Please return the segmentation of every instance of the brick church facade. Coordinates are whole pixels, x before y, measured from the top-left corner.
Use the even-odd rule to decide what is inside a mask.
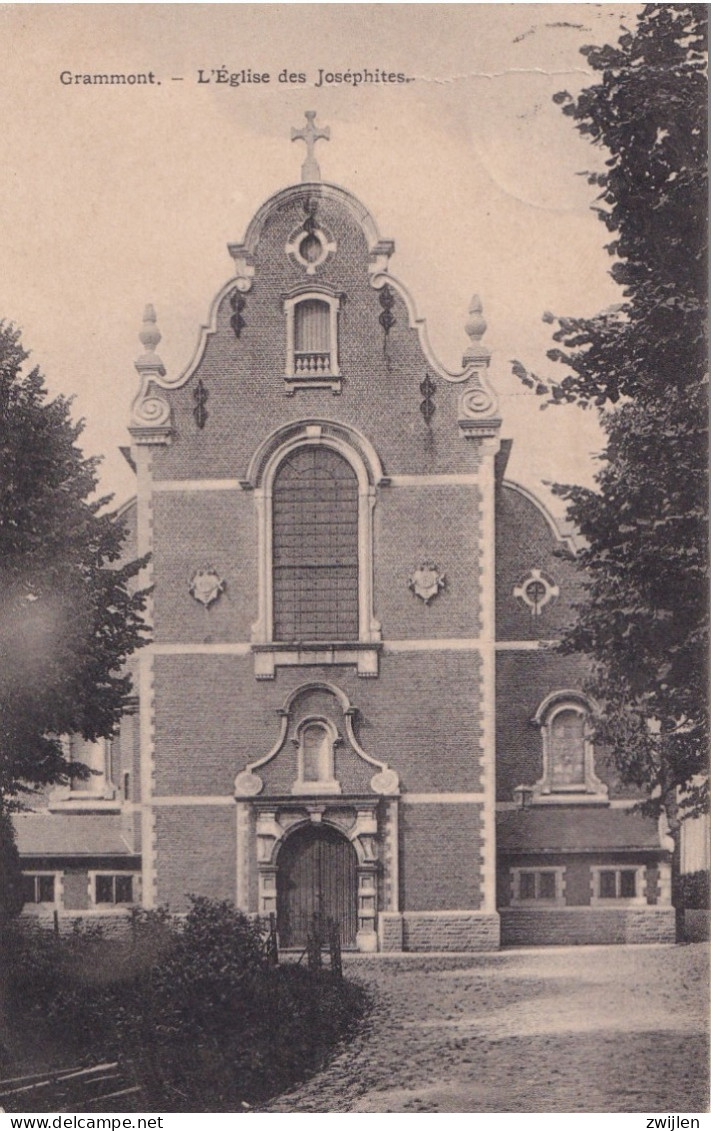
[[[157,352],[160,340],[153,308],[146,308],[127,455],[136,473],[136,498],[123,509],[131,556],[151,554],[142,582],[151,586],[152,643],[132,660],[136,704],[112,742],[66,741],[74,756],[96,769],[90,781],[55,791],[17,821],[29,914],[117,916],[133,903],[184,910],[189,892],[232,901],[251,914],[275,915],[282,946],[301,947],[314,915],[338,921],[344,945],[365,951],[493,949],[501,944],[674,940],[669,838],[632,809],[636,798],[621,789],[590,738],[593,707],[583,693],[581,662],[552,651],[579,592],[580,576],[560,552],[570,545],[539,500],[505,476],[511,442],[503,440],[480,301],[471,301],[462,370],[451,374],[434,358],[411,298],[389,269],[394,243],[381,237],[369,211],[345,189],[320,181],[310,117],[303,182],[275,194],[256,212],[242,243],[228,245],[235,270],[215,299],[194,358],[182,375],[168,375]]]

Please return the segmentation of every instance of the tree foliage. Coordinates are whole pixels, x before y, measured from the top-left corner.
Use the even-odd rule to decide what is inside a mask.
[[[610,745],[621,780],[643,787],[650,797],[649,811],[665,809],[675,823],[678,787],[693,810],[706,804],[705,774],[708,754],[707,678],[707,406],[706,327],[707,201],[706,142],[706,9],[703,4],[645,5],[633,30],[625,30],[616,45],[581,49],[599,80],[574,98],[564,92],[555,97],[580,132],[605,152],[605,171],[587,174],[600,191],[595,208],[612,237],[606,248],[614,259],[610,273],[622,289],[620,305],[590,318],[543,316],[557,326],[549,358],[566,366],[566,376],[553,384],[513,366],[523,380],[547,396],[547,403],[574,403],[598,409],[607,442],[594,490],[561,485],[555,489],[569,504],[568,514],[586,540],[578,561],[587,578],[587,597],[562,647],[591,657],[593,673],[589,688],[602,707],[598,735]]]
[[[146,638],[142,615],[146,596],[131,585],[143,563],[120,564],[125,527],[105,510],[109,498],[95,498],[98,459],[84,457],[76,442],[84,425],[71,422],[69,401],[62,396],[49,400],[39,369],[23,372],[27,356],[15,327],[0,322],[0,811],[15,804],[18,795],[29,788],[67,781],[82,774],[82,769],[66,759],[60,736],[76,733],[90,740],[111,735],[131,695],[130,680],[124,669],[125,660]]]

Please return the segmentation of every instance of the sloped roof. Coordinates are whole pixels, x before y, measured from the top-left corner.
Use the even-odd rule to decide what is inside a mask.
[[[560,851],[575,852],[661,850],[657,822],[629,809],[573,805],[557,807],[551,805],[545,808],[506,811],[497,813],[497,849],[503,853],[552,852]]]
[[[22,856],[126,856],[134,854],[122,831],[121,816],[114,814],[67,814],[56,813],[52,814],[20,814],[15,816],[14,821],[17,834],[17,847]]]

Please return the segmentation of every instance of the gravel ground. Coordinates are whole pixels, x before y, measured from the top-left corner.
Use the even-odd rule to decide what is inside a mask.
[[[345,959],[346,976],[366,983],[376,1002],[364,1029],[317,1077],[264,1109],[273,1112],[609,1112],[697,1113],[709,1110],[709,1054],[707,1034],[709,985],[707,944],[681,946],[581,947],[513,951],[486,955],[351,956]]]

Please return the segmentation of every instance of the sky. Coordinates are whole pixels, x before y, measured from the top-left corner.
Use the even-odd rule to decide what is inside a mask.
[[[470,298],[480,294],[488,327],[484,340],[492,350],[491,380],[500,397],[504,435],[515,439],[508,474],[533,490],[550,481],[590,483],[603,441],[594,414],[574,408],[547,408],[511,374],[512,358],[541,373],[563,373],[544,358],[553,343],[543,312],[587,317],[619,300],[604,247],[608,233],[590,208],[596,191],[581,174],[604,160],[551,100],[563,88],[574,94],[594,81],[580,45],[616,41],[622,23],[629,27],[639,6],[610,4],[154,5],[32,5],[0,5],[0,316],[21,327],[24,344],[45,374],[50,391],[74,397],[73,414],[87,422],[81,443],[87,455],[102,454],[101,487],[121,503],[134,492],[133,475],[117,449],[129,442],[126,422],[139,383],[134,366],[144,305],[154,303],[163,339],[158,350],[170,375],[183,371],[190,360],[213,296],[233,273],[226,243],[240,241],[251,217],[267,196],[299,180],[304,147],[290,142],[290,128],[304,125],[304,110],[317,110],[317,124],[330,126],[331,140],[316,146],[323,179],[344,186],[368,206],[383,237],[396,241],[389,269],[412,293],[438,358],[450,369],[460,368]],[[65,77],[103,72],[154,75],[152,84],[108,86],[68,82]],[[358,84],[320,82],[320,74],[398,71],[411,82]],[[214,81],[222,69],[271,75],[270,83]],[[283,68],[307,81],[288,84],[277,81]]]

